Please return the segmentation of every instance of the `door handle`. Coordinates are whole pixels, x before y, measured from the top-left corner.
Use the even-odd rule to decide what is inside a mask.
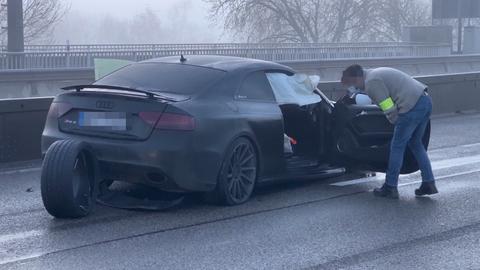
[[[361,116],[368,115],[368,112],[367,111],[363,111],[359,113],[355,116],[357,117]]]
[[[380,116],[384,116],[384,113],[380,111],[364,111],[366,110],[359,112],[361,113],[356,114],[356,117],[361,116],[368,116],[366,115],[372,116],[376,116],[374,115]]]

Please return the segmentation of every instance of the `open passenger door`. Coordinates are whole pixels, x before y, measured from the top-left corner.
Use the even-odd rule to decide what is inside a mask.
[[[333,112],[333,141],[335,146],[335,150],[342,165],[355,169],[368,170],[379,172],[386,172],[388,166],[388,162],[390,150],[390,143],[393,137],[394,126],[388,120],[378,106],[374,105],[363,106],[355,105],[346,105],[342,103],[336,103]],[[412,173],[420,169],[411,151],[407,146],[404,163],[401,173],[404,174]],[[430,125],[429,123],[423,141],[426,148],[428,148],[430,137]]]

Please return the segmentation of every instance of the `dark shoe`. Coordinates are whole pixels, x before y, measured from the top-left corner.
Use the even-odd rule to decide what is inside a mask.
[[[373,192],[375,196],[380,197],[395,199],[398,199],[399,197],[398,189],[395,187],[387,186],[389,185],[385,184],[380,188],[376,188]]]
[[[416,196],[421,196],[437,194],[438,192],[438,191],[436,187],[435,182],[424,182],[419,189],[416,189],[415,192]]]

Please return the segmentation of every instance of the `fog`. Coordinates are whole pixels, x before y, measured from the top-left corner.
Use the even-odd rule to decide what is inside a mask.
[[[299,43],[388,42],[411,41],[405,38],[404,30],[406,26],[428,26],[442,24],[451,26],[455,38],[457,19],[432,20],[432,0],[351,0],[347,1],[329,0],[300,0],[270,1],[268,6],[257,0],[81,0],[24,0],[25,40],[26,44],[94,44],[149,43],[213,43],[228,42]],[[6,28],[0,28],[0,44],[6,44]],[[5,16],[0,16],[0,25],[7,24]],[[6,14],[5,6],[0,5],[0,15]],[[474,19],[472,25],[480,25],[480,20]],[[450,39],[441,42],[451,43]],[[0,0],[1,4],[7,0]]]
[[[207,6],[203,2],[198,0],[192,1],[170,0],[100,0],[102,1],[94,0],[66,0],[65,2],[69,4],[72,12],[79,12],[77,11],[93,14],[110,14],[120,16],[130,16],[142,12],[147,8],[151,8],[157,12],[165,14],[170,9],[180,3],[188,3],[192,10],[196,13]],[[198,19],[203,21],[203,16],[199,15]]]
[[[201,0],[134,0],[127,1],[109,0],[65,0],[64,4],[67,8],[66,14],[49,36],[43,43],[51,43],[64,44],[68,42],[75,44],[102,43],[189,43],[212,42],[223,42],[228,41],[229,37],[225,35],[222,27],[214,24],[209,18],[209,6]]]

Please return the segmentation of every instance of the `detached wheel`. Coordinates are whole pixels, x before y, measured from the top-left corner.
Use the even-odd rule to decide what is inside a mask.
[[[94,190],[95,180],[93,164],[89,159],[85,143],[69,140],[55,142],[48,150],[44,159],[41,177],[41,191],[43,203],[48,213],[57,218],[78,218],[86,216],[92,212],[94,205]]]
[[[251,142],[244,138],[239,138],[229,147],[218,176],[217,185],[214,191],[209,193],[205,194],[205,198],[208,202],[227,205],[238,205],[247,202],[252,195],[257,179],[258,161],[256,152]]]

